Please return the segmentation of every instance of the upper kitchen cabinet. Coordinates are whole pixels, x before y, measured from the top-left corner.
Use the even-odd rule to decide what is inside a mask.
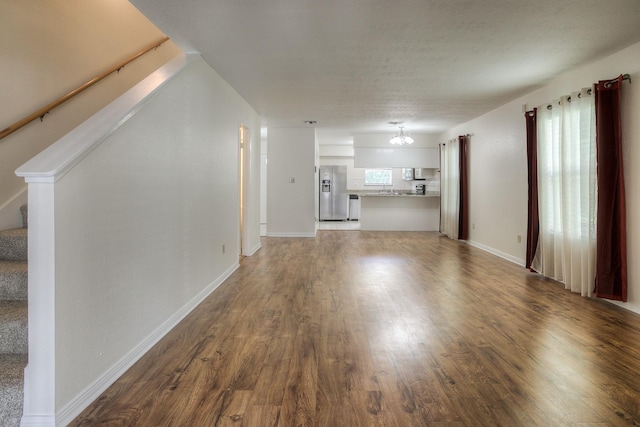
[[[415,141],[412,145],[394,146],[388,142],[392,135],[386,134],[368,134],[366,135],[354,135],[354,166],[358,168],[381,168],[388,167],[411,168],[424,168],[437,169],[440,167],[439,162],[439,150],[435,135],[412,135]]]
[[[439,148],[399,147],[389,147],[385,148],[367,147],[354,147],[354,167],[359,168],[378,168],[399,167],[426,168],[439,169]]]

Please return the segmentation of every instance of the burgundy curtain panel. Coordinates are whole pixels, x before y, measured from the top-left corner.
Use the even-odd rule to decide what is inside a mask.
[[[459,218],[458,239],[467,241],[469,229],[468,225],[469,221],[468,183],[467,160],[467,148],[468,136],[458,136],[460,151],[459,165],[460,171],[460,195]]]
[[[626,242],[626,210],[622,152],[621,100],[622,75],[618,79],[601,81],[597,84],[595,93],[596,111],[597,190],[598,192],[597,209],[596,256],[595,293],[596,297],[623,301],[627,301],[627,265]]]
[[[539,229],[538,188],[537,159],[537,109],[525,113],[527,146],[528,174],[528,218],[527,225],[526,262],[525,266],[530,269],[538,245]]]

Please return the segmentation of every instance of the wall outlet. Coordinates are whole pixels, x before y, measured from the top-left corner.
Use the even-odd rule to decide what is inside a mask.
[[[295,183],[295,177],[290,177],[289,179],[289,183]]]
[[[521,235],[517,235],[517,242],[520,243],[521,243]]]
[[[225,254],[225,249],[226,251],[225,247],[225,244],[222,244],[222,253]]]
[[[472,223],[472,230],[475,230],[475,223]]]

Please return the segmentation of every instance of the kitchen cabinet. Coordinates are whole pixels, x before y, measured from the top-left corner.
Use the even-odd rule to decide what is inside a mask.
[[[409,168],[426,168],[439,169],[439,148],[435,147],[354,147],[354,166],[358,168]]]
[[[392,231],[438,231],[440,215],[440,199],[439,194],[417,195],[404,194],[404,195],[365,193],[360,195],[361,206],[359,219],[361,230]]]

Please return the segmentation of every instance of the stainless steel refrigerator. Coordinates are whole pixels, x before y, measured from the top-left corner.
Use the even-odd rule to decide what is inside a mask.
[[[319,181],[320,189],[319,193],[320,197],[319,204],[319,217],[320,221],[333,220],[348,220],[348,208],[349,196],[347,192],[347,166],[320,166]]]

